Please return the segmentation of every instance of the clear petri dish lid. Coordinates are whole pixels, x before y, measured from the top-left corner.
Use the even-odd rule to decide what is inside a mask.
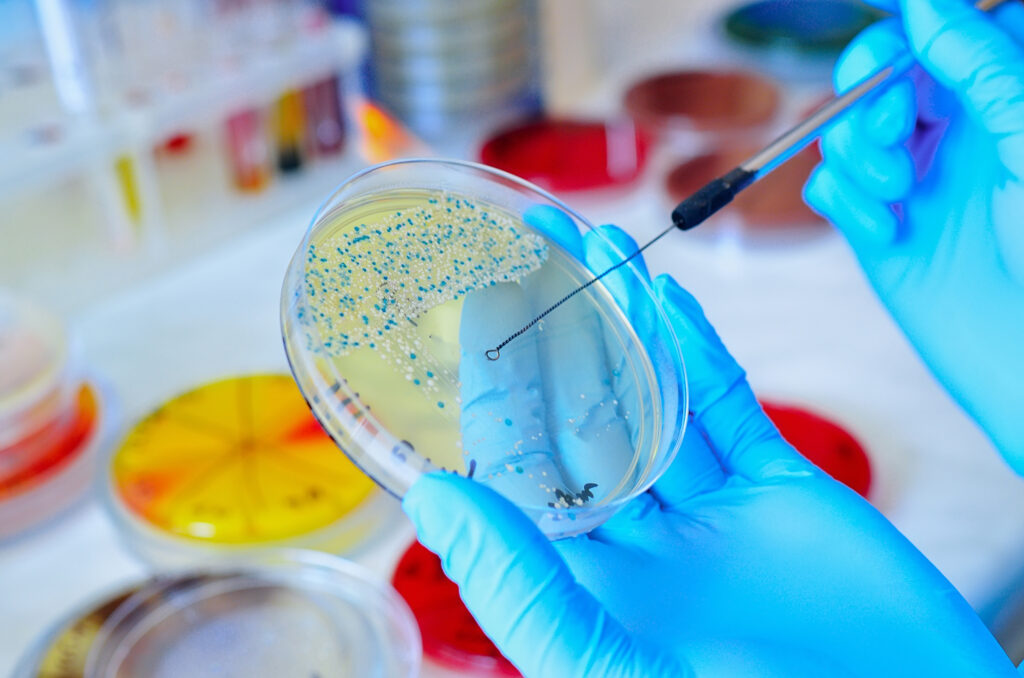
[[[80,607],[58,622],[26,651],[13,671],[12,678],[84,678],[88,658],[98,634],[103,625],[131,595],[139,590],[137,585],[109,592]]]
[[[67,330],[61,321],[49,312],[10,292],[0,289],[0,450],[53,423],[67,407],[73,391],[70,371],[70,348]]]
[[[440,469],[459,473],[491,487],[516,503],[552,538],[589,531],[653,483],[671,462],[681,441],[687,411],[684,367],[678,341],[639,263],[632,261],[596,283],[594,275],[625,258],[617,242],[552,196],[510,174],[472,163],[446,160],[408,160],[382,164],[359,173],[339,188],[320,209],[289,267],[283,291],[282,318],[286,350],[297,381],[314,413],[342,450],[382,486],[400,498],[421,474]],[[530,320],[585,282],[592,284],[535,324]],[[515,334],[493,361],[487,353]]]
[[[418,674],[420,659],[420,638],[411,612],[395,590],[358,565],[330,555],[293,550],[270,552],[258,563],[223,567],[154,580],[122,603],[99,630],[84,673],[90,678],[205,678],[251,678],[289,676],[407,678]]]
[[[384,532],[385,524],[398,519],[400,510],[393,498],[382,492],[347,459],[337,453],[336,447],[311,414],[289,374],[251,374],[216,380],[173,397],[137,422],[105,460],[103,487],[105,503],[130,548],[148,562],[163,568],[190,567],[213,560],[228,560],[269,547],[296,547],[351,554]]]

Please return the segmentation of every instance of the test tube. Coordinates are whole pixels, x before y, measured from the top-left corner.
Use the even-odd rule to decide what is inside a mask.
[[[263,117],[259,109],[251,108],[234,113],[227,118],[225,124],[229,158],[235,185],[240,191],[256,193],[264,190],[269,182],[269,150],[263,127]]]
[[[275,101],[272,107],[272,129],[276,147],[276,160],[278,170],[283,173],[290,173],[301,169],[306,148],[306,124],[303,97],[298,90],[288,90]]]
[[[342,108],[341,92],[337,75],[332,75],[305,87],[302,95],[312,151],[317,155],[328,156],[340,153],[344,146],[345,134],[345,125]]]

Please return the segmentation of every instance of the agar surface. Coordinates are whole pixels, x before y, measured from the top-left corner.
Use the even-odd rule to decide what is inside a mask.
[[[521,226],[517,220],[488,206],[450,193],[428,192],[420,204],[382,216],[369,217],[361,222],[333,232],[308,246],[305,281],[308,304],[299,313],[300,322],[319,334],[319,342],[307,333],[307,348],[341,358],[360,348],[371,349],[427,392],[437,393],[439,383],[456,384],[459,376],[450,373],[433,356],[416,321],[431,309],[464,297],[467,293],[500,283],[517,281],[541,267],[548,258],[548,247],[542,237]],[[442,411],[447,404],[439,398],[435,406]]]

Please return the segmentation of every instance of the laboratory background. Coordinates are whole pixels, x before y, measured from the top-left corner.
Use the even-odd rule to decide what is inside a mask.
[[[686,428],[686,343],[660,334],[641,349],[631,324],[597,283],[533,326],[529,319],[586,280],[576,256],[538,236],[530,215],[536,206],[564,210],[582,231],[613,223],[642,244],[664,232],[677,203],[737,166],[832,97],[833,67],[848,42],[885,13],[855,0],[84,0],[0,0],[0,675],[39,678],[170,676],[519,676],[478,626],[435,556],[421,545],[397,498],[426,469],[456,470],[520,499],[541,495],[535,522],[552,539],[583,532],[608,519],[617,498],[643,491],[671,459]],[[814,141],[693,231],[673,230],[643,252],[651,276],[668,272],[699,301],[780,433],[802,454],[882,512],[964,596],[1016,664],[1024,657],[1024,483],[927,369],[873,291],[843,235],[805,204],[801,190],[822,155]],[[638,421],[626,438],[655,438],[630,482],[592,464],[547,486],[515,460],[487,473],[480,439],[503,444],[517,414],[495,406],[486,424],[458,422],[470,375],[468,308],[451,310],[464,293],[537,272],[532,313],[497,295],[491,298],[508,344],[480,343],[475,370],[503,364],[515,380],[517,348],[535,341],[563,364],[584,362],[588,318],[636,379],[613,406]],[[471,227],[424,228],[455,213]],[[331,324],[329,303],[357,310]],[[591,277],[615,262],[587,256]],[[574,337],[572,351],[556,344],[560,331]],[[676,365],[676,379],[651,365]],[[408,158],[428,161],[367,169]]]

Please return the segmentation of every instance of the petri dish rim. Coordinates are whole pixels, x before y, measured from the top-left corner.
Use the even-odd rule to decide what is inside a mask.
[[[540,200],[563,211],[579,225],[594,233],[612,253],[621,258],[627,256],[580,213],[546,190],[506,171],[471,161],[443,158],[405,158],[372,165],[353,174],[332,191],[316,210],[292,258],[285,276],[281,300],[281,328],[286,357],[312,412],[340,449],[365,473],[386,491],[401,500],[405,489],[397,489],[371,471],[366,462],[374,463],[374,454],[364,451],[369,445],[360,445],[356,436],[373,438],[387,430],[360,401],[356,392],[340,379],[329,385],[315,367],[306,350],[293,350],[287,345],[292,332],[291,305],[308,297],[303,284],[306,254],[318,226],[344,208],[340,196],[369,175],[404,166],[432,165],[445,169],[477,174],[517,191],[534,195]],[[600,524],[624,505],[650,488],[673,461],[680,448],[687,424],[688,388],[684,361],[679,340],[663,308],[657,302],[652,286],[638,271],[633,261],[623,268],[630,271],[644,292],[649,296],[659,320],[659,332],[667,341],[667,349],[675,371],[675,401],[678,405],[678,412],[670,412],[663,402],[664,388],[652,389],[652,395],[657,399],[663,420],[675,419],[670,436],[665,436],[666,450],[656,469],[647,468],[640,479],[628,493],[610,499],[593,511],[594,515],[588,522],[570,516],[579,526],[550,537],[558,538],[584,532]],[[333,396],[341,397],[342,409],[354,408],[353,425],[340,425],[350,435],[355,432],[351,442],[363,450],[352,451],[349,442],[340,439],[330,421],[339,414],[318,395],[329,392]],[[416,453],[421,462],[418,469],[403,469],[403,483],[406,490],[421,474],[439,469]],[[324,348],[322,337],[314,328],[307,333],[320,349]],[[372,191],[377,194],[392,189],[410,189],[410,185],[396,184]],[[307,376],[313,383],[314,394],[307,393],[300,374]],[[655,366],[645,345],[637,343],[648,365]],[[575,264],[592,277],[593,273],[584,263],[571,257]],[[602,282],[594,286],[615,300]],[[520,506],[525,510],[553,511],[547,508]],[[625,321],[626,328],[635,334],[632,325]],[[547,238],[549,246],[558,244]]]
[[[408,678],[418,674],[422,660],[420,632],[409,606],[393,587],[366,567],[339,556],[300,548],[273,548],[256,556],[206,564],[186,570],[158,576],[142,581],[106,620],[96,636],[87,661],[85,675],[94,678],[110,675],[110,669],[120,665],[137,642],[175,616],[200,607],[221,596],[248,591],[278,589],[333,598],[375,622],[403,645],[391,654],[396,666]],[[409,650],[400,656],[396,654],[401,649]]]

